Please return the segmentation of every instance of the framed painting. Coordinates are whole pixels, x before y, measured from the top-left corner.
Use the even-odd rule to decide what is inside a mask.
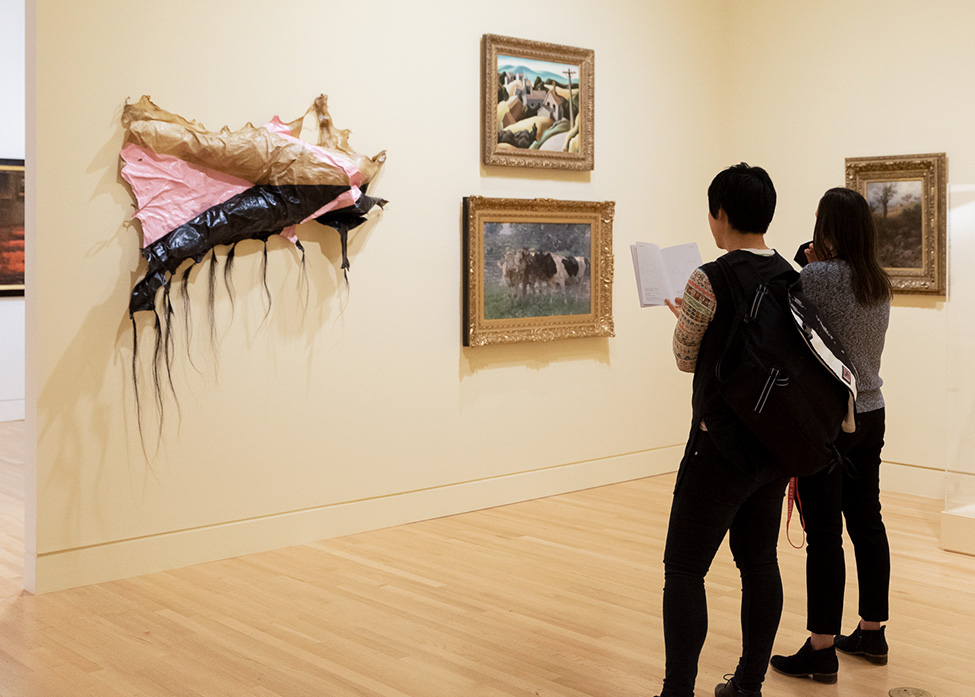
[[[462,345],[471,347],[499,344],[591,337],[610,337],[614,335],[612,312],[612,283],[613,279],[612,228],[615,206],[613,202],[564,201],[549,199],[501,199],[472,196],[464,199],[463,264],[464,288]]]
[[[0,296],[24,295],[25,271],[25,160],[0,159]]]
[[[902,156],[846,158],[846,186],[861,193],[869,203],[877,227],[879,260],[891,278],[894,292],[900,293],[945,295],[947,290],[946,279],[946,153]]]
[[[495,35],[484,35],[482,39],[482,120],[483,164],[490,165],[579,170],[592,170],[594,161],[593,129],[594,109],[594,54],[592,50]]]

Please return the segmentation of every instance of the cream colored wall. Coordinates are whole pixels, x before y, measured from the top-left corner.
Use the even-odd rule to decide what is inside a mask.
[[[975,102],[967,77],[975,52],[966,34],[975,12],[967,1],[914,4],[898,0],[805,3],[712,1],[561,3],[542,13],[515,2],[464,5],[437,0],[408,3],[378,0],[367,7],[299,0],[275,16],[255,3],[140,3],[100,0],[79,5],[37,0],[28,4],[28,157],[38,164],[28,189],[37,207],[29,216],[27,413],[37,467],[28,495],[28,588],[43,591],[516,500],[671,469],[676,466],[688,416],[689,378],[673,370],[668,343],[673,320],[664,310],[636,308],[628,243],[698,241],[707,259],[714,256],[704,219],[704,188],[715,170],[741,159],[769,168],[781,197],[769,240],[786,254],[811,235],[814,205],[825,188],[843,184],[843,157],[946,151],[952,185],[971,185],[975,176],[969,136]],[[213,352],[206,337],[203,282],[194,283],[193,369],[179,337],[174,378],[183,417],[168,398],[162,448],[149,468],[143,460],[134,415],[126,298],[138,271],[136,231],[126,226],[133,200],[117,174],[121,105],[147,92],[159,105],[216,127],[300,114],[318,92],[328,92],[333,117],[362,152],[390,151],[387,167],[375,191],[392,202],[380,220],[353,236],[349,293],[337,273],[335,237],[314,223],[300,231],[309,252],[310,308],[301,314],[295,258],[283,245],[272,245],[268,275],[275,303],[264,325],[257,246],[241,247],[235,279],[238,301],[233,319],[224,293],[218,293],[219,344]],[[470,194],[616,201],[615,338],[475,349],[460,348],[460,200]],[[483,33],[499,33],[592,48],[596,53],[596,169],[583,175],[485,169],[478,164],[479,39]],[[883,367],[888,410],[885,486],[939,496],[945,457],[946,311],[943,298],[897,297]]]
[[[27,186],[36,205],[29,214],[28,387],[29,451],[36,449],[36,477],[29,475],[26,585],[46,591],[670,470],[677,465],[689,415],[690,379],[674,369],[669,348],[673,319],[665,309],[638,308],[627,246],[636,239],[671,244],[694,239],[713,257],[705,219],[705,185],[726,160],[721,29],[726,19],[724,2],[566,1],[551,3],[372,0],[369,4],[295,0],[276,10],[265,3],[95,0],[79,3],[32,0],[28,5],[28,127],[28,155],[37,165]],[[222,289],[217,296],[218,344],[212,349],[206,333],[204,277],[192,284],[194,333],[188,362],[182,329],[178,330],[173,378],[180,408],[167,396],[161,446],[149,466],[140,447],[131,377],[132,330],[126,315],[127,296],[139,272],[137,229],[128,225],[134,200],[118,176],[121,105],[148,93],[158,105],[217,128],[301,114],[319,92],[326,92],[335,124],[352,130],[352,146],[369,154],[388,149],[387,168],[373,191],[391,202],[379,221],[352,235],[350,291],[337,270],[337,236],[312,223],[299,232],[308,251],[309,307],[301,310],[295,254],[273,240],[267,266],[273,305],[265,322],[258,245],[238,249],[235,316]],[[470,194],[616,201],[615,338],[471,349],[460,347],[460,199]],[[596,61],[596,167],[592,173],[564,174],[486,169],[479,165],[479,42],[483,33],[498,33],[595,49]],[[140,378],[150,452],[156,443],[147,374]],[[756,141],[743,156],[763,161],[767,145]],[[143,317],[143,356],[151,350]]]
[[[769,241],[792,255],[800,243],[811,238],[816,203],[826,188],[844,185],[844,157],[948,152],[948,182],[953,185],[975,184],[975,153],[972,132],[975,103],[971,74],[975,51],[969,32],[975,24],[975,4],[962,0],[919,3],[906,0],[831,0],[807,3],[756,0],[736,4],[728,30],[734,46],[727,52],[734,76],[727,118],[732,159],[750,157],[767,165],[779,189],[779,206]],[[946,449],[945,404],[951,377],[945,371],[947,316],[945,298],[899,295],[894,300],[882,369],[887,415],[884,486],[934,496],[942,496]]]

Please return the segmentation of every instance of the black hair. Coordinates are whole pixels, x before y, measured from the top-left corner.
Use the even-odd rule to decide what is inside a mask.
[[[817,256],[822,260],[837,258],[847,261],[852,268],[852,282],[855,299],[862,305],[872,305],[889,300],[892,294],[891,282],[877,258],[877,234],[873,215],[868,203],[859,192],[841,187],[828,189],[818,204],[813,243]]]
[[[776,193],[771,179],[766,171],[760,167],[753,167],[743,162],[723,170],[714,177],[708,189],[709,210],[712,217],[717,218],[720,210],[724,209],[732,228],[743,233],[765,234],[772,220],[776,203]]]

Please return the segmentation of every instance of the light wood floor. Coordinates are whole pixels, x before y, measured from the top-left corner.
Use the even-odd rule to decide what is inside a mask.
[[[540,500],[35,597],[21,590],[23,543],[23,425],[17,422],[0,424],[0,697],[223,697],[380,697],[651,697],[659,691],[663,664],[661,623],[662,551],[673,476],[660,476]],[[943,553],[937,546],[939,501],[903,495],[886,495],[884,502],[893,553],[892,616],[888,629],[892,660],[882,668],[842,655],[839,684],[828,687],[770,673],[763,691],[766,697],[884,697],[895,687],[925,688],[937,697],[972,697],[975,686],[975,558]],[[698,696],[709,696],[724,673],[732,671],[738,651],[738,577],[726,547],[720,551],[708,578],[711,630],[701,660]],[[780,550],[787,600],[776,651],[791,653],[803,642],[803,554],[783,541]],[[855,614],[848,611],[846,626],[852,628]]]

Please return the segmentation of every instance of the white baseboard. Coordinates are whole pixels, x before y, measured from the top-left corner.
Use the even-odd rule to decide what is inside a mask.
[[[271,550],[336,537],[539,498],[675,471],[683,451],[684,444],[470,482],[456,483],[433,488],[214,525],[168,533],[28,556],[25,566],[25,589],[35,593],[43,593]],[[946,474],[940,470],[893,463],[882,464],[881,485],[883,490],[944,499]]]
[[[17,400],[0,400],[0,422],[24,420],[25,416],[25,400],[21,399]]]
[[[945,471],[913,466],[890,463],[882,463],[881,484],[883,490],[917,495],[945,501],[947,476]],[[975,503],[941,512],[941,548],[947,551],[975,556]]]
[[[880,483],[882,491],[888,491],[944,500],[945,496],[945,470],[895,463],[883,462],[881,468]]]
[[[487,479],[446,485],[428,489],[221,524],[28,556],[25,565],[25,586],[30,592],[43,593],[176,568],[429,519],[503,505],[675,471],[683,452],[682,444],[662,448]]]

